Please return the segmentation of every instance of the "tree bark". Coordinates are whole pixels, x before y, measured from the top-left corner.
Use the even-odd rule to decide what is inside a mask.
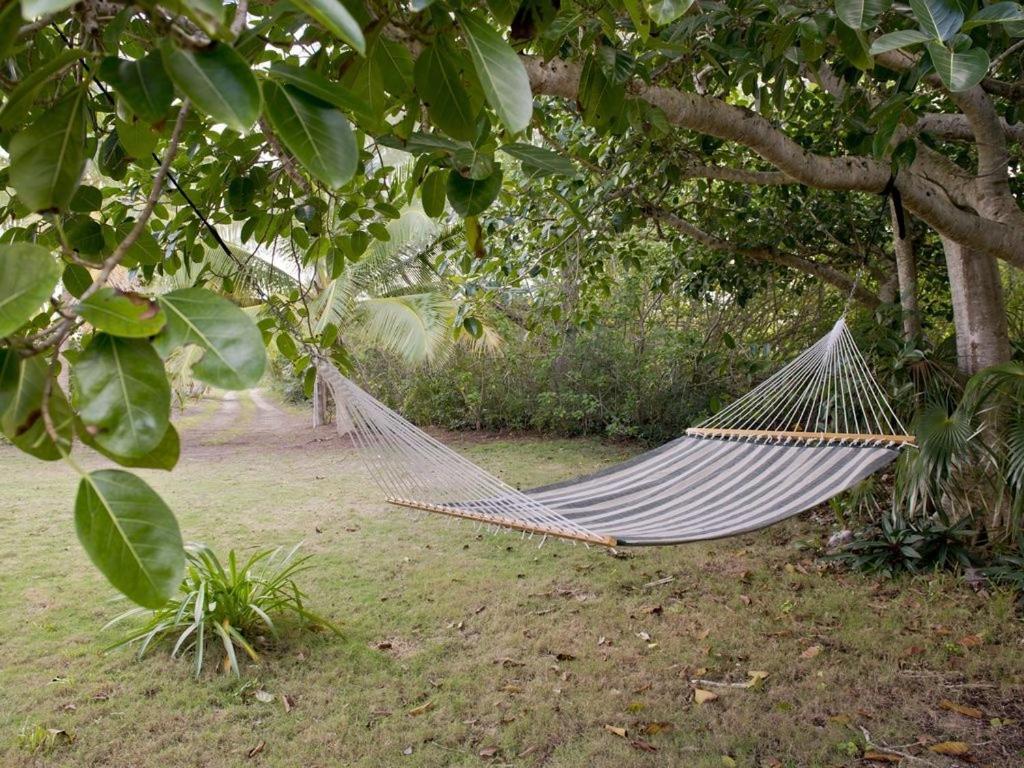
[[[976,252],[943,236],[942,241],[946,259],[954,314],[959,368],[966,374],[973,374],[987,367],[1009,361],[1011,357],[1007,320],[998,263],[995,258]]]
[[[314,380],[313,395],[313,424],[314,428],[326,425],[330,422],[330,415],[328,407],[328,388],[318,373]]]
[[[905,238],[899,236],[895,205],[890,200],[894,249],[897,269],[899,296],[901,312],[903,339],[909,342],[919,337],[921,333],[921,321],[918,303],[918,285],[916,255],[916,245],[913,220],[908,217],[905,218]]]

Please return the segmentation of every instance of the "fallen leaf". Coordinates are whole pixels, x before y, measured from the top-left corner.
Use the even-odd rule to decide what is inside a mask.
[[[640,751],[647,752],[657,752],[657,747],[641,739],[634,739],[630,741],[632,747]]]
[[[868,750],[863,755],[863,759],[868,761],[884,763],[900,763],[902,759],[901,756],[890,753],[873,750]]]
[[[488,759],[495,757],[500,752],[499,747],[495,746],[489,746],[479,750],[478,755],[482,758]]]
[[[262,739],[258,744],[248,750],[247,755],[248,758],[252,758],[261,753],[264,749],[266,744]]]
[[[408,711],[409,716],[419,716],[433,709],[435,705],[433,701],[428,701]]]
[[[559,661],[570,661],[575,660],[576,657],[572,654],[563,652],[559,652],[555,654],[555,658]]]
[[[745,594],[740,594],[739,599],[744,605],[749,606],[752,602],[750,597]]]
[[[727,768],[736,768],[737,764],[735,759],[728,755],[722,755],[721,759],[723,765]]]
[[[282,702],[285,712],[286,713],[290,712],[295,706],[295,702],[294,697],[287,694],[282,694],[281,697]]]
[[[376,649],[381,650],[389,650],[393,647],[391,641],[382,641],[375,644]]]
[[[698,704],[703,704],[718,699],[718,694],[704,689],[694,689],[694,701]]]
[[[409,746],[404,749],[402,754],[408,756],[413,754],[413,746]]]
[[[822,651],[822,647],[819,645],[812,645],[802,652],[800,655],[801,659],[809,660],[814,658],[819,655]]]
[[[971,750],[970,745],[964,742],[956,741],[948,741],[935,744],[928,748],[931,752],[948,756],[965,756],[969,754]]]
[[[983,640],[979,635],[971,634],[963,637],[958,641],[960,645],[966,648],[977,647],[983,645]]]
[[[260,689],[254,692],[254,697],[262,703],[272,703],[275,699],[274,695],[264,690]]]
[[[627,738],[627,729],[623,727],[619,727],[606,724],[602,727],[605,731],[610,733],[621,738]]]
[[[973,719],[981,719],[985,716],[980,709],[956,703],[944,698],[939,704],[940,708],[945,710],[954,712]]]
[[[769,677],[769,673],[767,671],[759,670],[749,670],[748,674],[750,678],[746,687],[758,687],[763,681]]]
[[[648,722],[641,725],[640,729],[643,734],[648,736],[652,736],[659,733],[671,731],[674,726],[669,722],[659,721],[657,722]]]
[[[649,633],[645,631],[637,632],[637,637],[646,642],[651,642],[652,637]]]

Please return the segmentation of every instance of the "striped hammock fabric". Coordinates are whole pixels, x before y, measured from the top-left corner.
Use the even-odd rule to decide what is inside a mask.
[[[865,364],[842,318],[830,333],[770,379],[681,438],[627,461],[587,476],[527,491],[518,490],[440,443],[359,388],[324,360],[318,364],[319,380],[328,387],[336,405],[338,432],[351,433],[369,473],[392,504],[463,518],[544,537],[553,536],[609,546],[672,544],[731,536],[765,527],[811,508],[844,491],[897,459],[899,448],[912,443]]]

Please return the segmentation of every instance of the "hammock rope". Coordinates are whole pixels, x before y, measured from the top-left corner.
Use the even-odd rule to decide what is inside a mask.
[[[469,461],[373,398],[322,358],[317,371],[336,403],[338,433],[351,434],[369,475],[391,504],[453,516],[528,534],[555,537],[610,546],[621,544],[667,544],[729,536],[761,528],[810,508],[843,491],[896,459],[898,447],[913,443],[866,364],[843,317],[830,332],[770,378],[675,441],[633,459],[585,477],[523,492]]]

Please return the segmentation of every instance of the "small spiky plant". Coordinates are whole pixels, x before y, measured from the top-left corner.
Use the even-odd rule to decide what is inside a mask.
[[[240,566],[234,549],[228,553],[226,569],[206,545],[190,544],[187,548],[187,571],[180,588],[180,594],[159,609],[133,608],[112,619],[103,629],[143,615],[146,622],[110,646],[108,650],[139,644],[138,657],[142,658],[153,645],[166,637],[177,636],[171,651],[172,658],[193,653],[195,676],[200,676],[210,640],[224,649],[222,668],[240,676],[236,650],[241,648],[252,660],[259,660],[251,639],[265,631],[276,638],[279,632],[271,616],[275,614],[292,614],[308,624],[318,625],[340,634],[334,625],[306,608],[303,601],[305,596],[293,580],[296,575],[310,568],[310,556],[295,557],[300,544],[286,550],[281,548],[258,551]]]

